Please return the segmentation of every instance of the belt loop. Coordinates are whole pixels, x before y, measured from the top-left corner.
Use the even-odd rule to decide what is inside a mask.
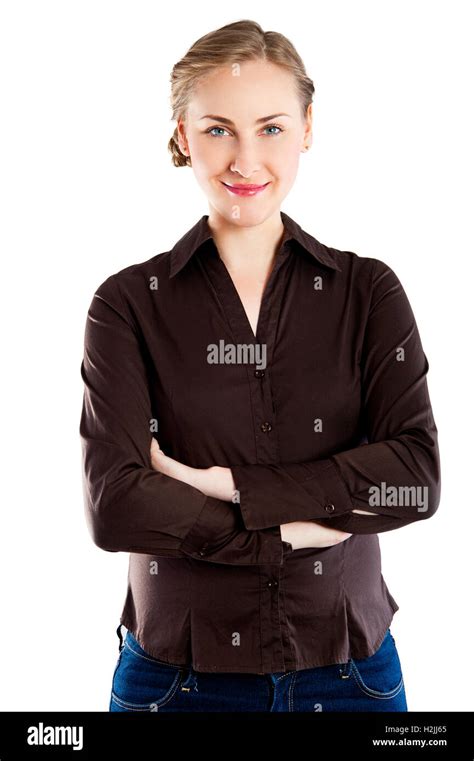
[[[122,623],[120,623],[116,630],[116,633],[120,640],[119,646],[118,648],[120,653],[124,646],[123,641],[123,637],[121,631]]]
[[[352,660],[351,658],[346,662],[340,665],[339,670],[339,674],[341,679],[346,679],[350,677],[352,670]]]

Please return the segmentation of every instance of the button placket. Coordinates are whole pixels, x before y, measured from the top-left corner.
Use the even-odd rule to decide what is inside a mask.
[[[266,369],[254,369],[254,378],[251,382],[251,396],[256,432],[256,462],[264,464],[271,464],[279,461],[278,439],[275,427],[275,415],[271,381],[271,368],[279,318],[285,286],[290,273],[290,265],[291,259],[283,255],[278,260],[268,282],[260,310],[259,321],[259,339],[266,344],[268,365]]]
[[[281,248],[264,291],[261,303],[256,331],[254,335],[241,300],[228,271],[213,248],[210,257],[203,257],[202,263],[211,281],[222,312],[226,319],[235,343],[266,344],[266,369],[249,365],[246,367],[250,390],[250,403],[255,435],[255,461],[264,464],[272,464],[280,461],[275,425],[275,416],[271,382],[271,365],[282,303],[293,260],[289,249]],[[260,617],[262,666],[264,671],[281,671],[285,669],[285,657],[282,626],[287,626],[286,619],[280,620],[280,581],[274,578],[276,573],[280,574],[280,569],[276,570],[274,565],[260,566],[262,590]],[[201,547],[202,554],[206,547]]]

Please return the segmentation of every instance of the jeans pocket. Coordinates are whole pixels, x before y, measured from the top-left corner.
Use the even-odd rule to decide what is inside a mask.
[[[157,711],[163,706],[169,704],[177,693],[183,679],[184,667],[166,663],[154,658],[144,651],[130,632],[127,633],[113,677],[111,699],[111,710],[118,711]]]
[[[402,670],[394,638],[388,629],[381,644],[375,653],[365,659],[351,659],[351,674],[359,688],[365,695],[378,699],[389,699],[395,697],[404,687]]]

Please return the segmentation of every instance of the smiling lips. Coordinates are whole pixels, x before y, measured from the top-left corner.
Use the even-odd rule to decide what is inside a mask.
[[[235,185],[231,185],[223,182],[224,187],[230,192],[242,196],[248,196],[255,195],[263,190],[271,183],[269,182],[263,185],[245,184],[243,183]]]

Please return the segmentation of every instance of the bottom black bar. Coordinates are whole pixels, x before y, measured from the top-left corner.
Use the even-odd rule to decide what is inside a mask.
[[[255,740],[260,738],[266,750],[280,749],[289,743],[295,755],[300,755],[307,740],[312,757],[317,757],[321,750],[360,753],[362,757],[381,758],[442,758],[473,761],[474,753],[472,712],[342,713],[216,713],[180,713],[38,712],[2,712],[0,716],[0,761],[17,761],[24,758],[96,758],[99,752],[115,760],[136,758],[138,754],[168,752],[172,747],[184,753],[221,753],[234,752],[241,747],[247,755],[256,750]],[[255,722],[287,722],[286,728],[255,728]],[[244,730],[238,724],[249,724]]]

